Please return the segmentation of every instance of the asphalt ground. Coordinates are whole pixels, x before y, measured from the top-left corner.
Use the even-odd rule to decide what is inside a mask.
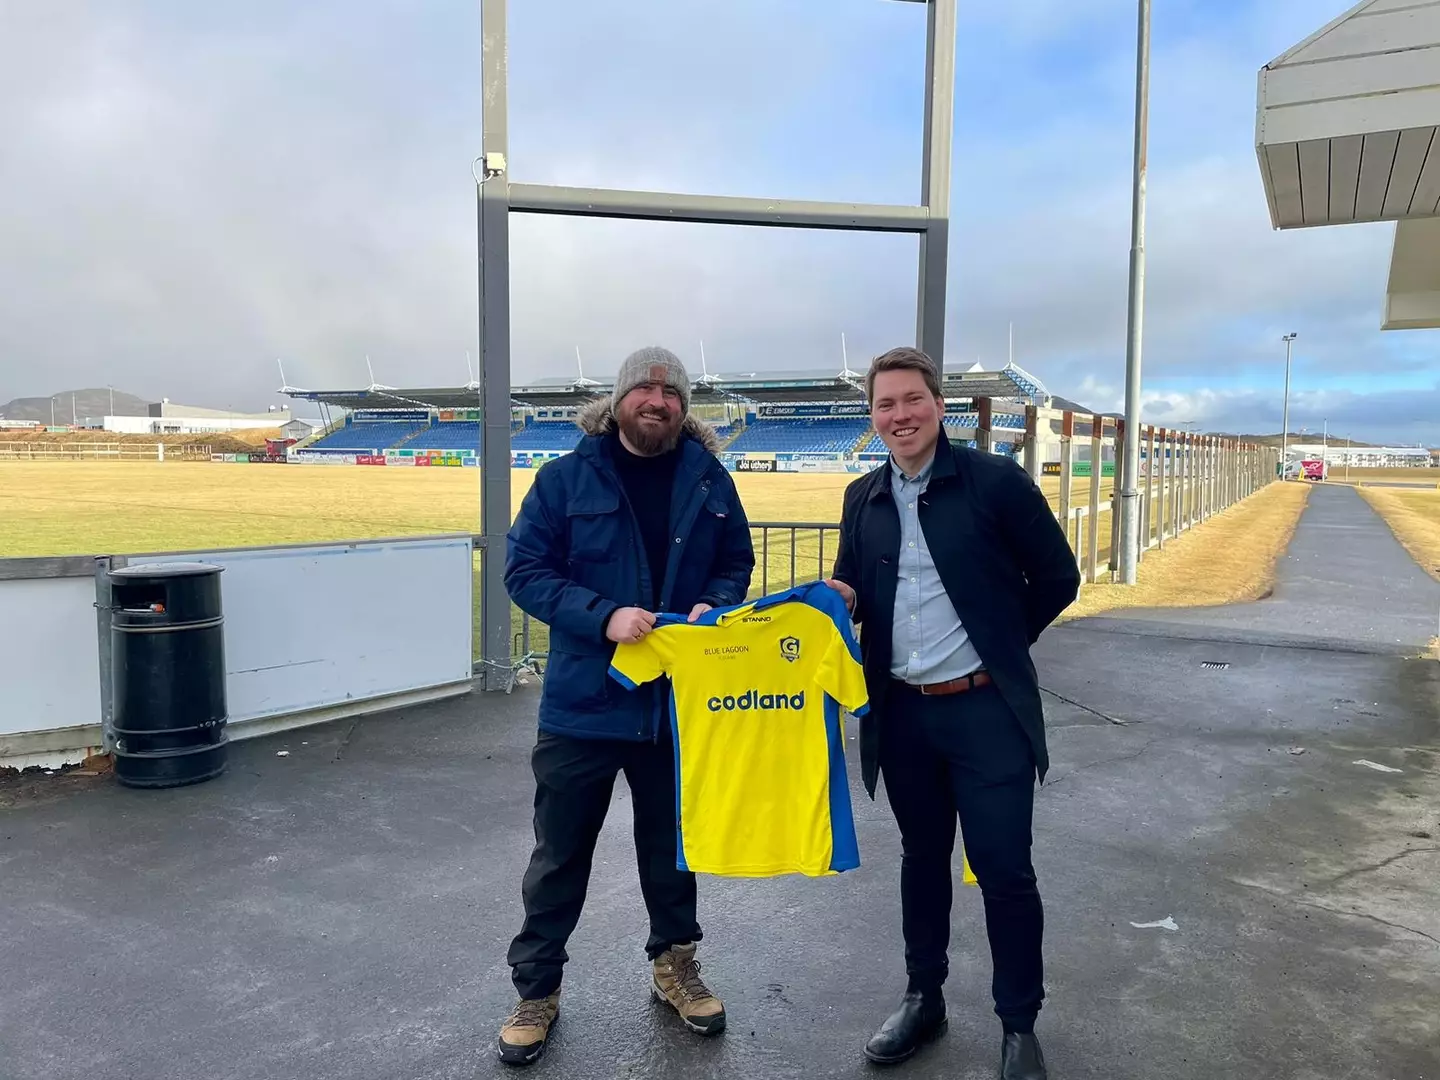
[[[1034,651],[1046,694],[1053,768],[1037,796],[1035,857],[1047,913],[1047,1003],[1038,1027],[1054,1078],[1418,1080],[1440,1076],[1440,667],[1407,644],[1423,627],[1419,581],[1387,555],[1358,495],[1317,489],[1271,599],[1243,607],[1080,621],[1047,631]],[[44,787],[0,813],[0,1079],[387,1080],[514,1075],[493,1059],[493,1037],[514,999],[503,955],[520,922],[519,883],[531,845],[529,765],[537,692],[532,686],[234,744],[225,776],[187,789],[134,792],[103,776]],[[904,989],[898,905],[899,840],[884,795],[872,804],[860,790],[852,729],[849,766],[863,866],[833,879],[701,880],[702,965],[730,1012],[727,1033],[704,1041],[649,998],[645,916],[635,877],[628,792],[621,781],[596,857],[587,909],[572,943],[561,1017],[545,1058],[524,1075],[553,1078],[874,1076],[860,1049]],[[1000,1032],[989,1002],[990,969],[978,890],[956,889],[947,1035],[891,1074],[916,1078],[995,1076]]]

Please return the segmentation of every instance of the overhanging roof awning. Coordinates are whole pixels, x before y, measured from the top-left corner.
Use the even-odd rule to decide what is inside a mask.
[[[722,405],[728,403],[865,402],[864,376],[850,373],[830,377],[798,374],[742,377],[703,376],[692,382],[692,404]],[[352,411],[427,408],[443,410],[482,408],[478,385],[450,388],[398,388],[375,386],[362,389],[308,390],[284,387],[281,392],[294,399],[323,403]],[[944,372],[941,387],[946,399],[994,398],[1041,404],[1049,397],[1041,381],[1012,363],[999,371]],[[614,380],[554,380],[511,388],[512,408],[562,408],[582,405],[611,391]]]
[[[1260,70],[1255,144],[1273,226],[1280,229],[1344,223],[1423,219],[1440,213],[1440,0],[1365,0]]]
[[[1440,216],[1426,220],[1408,220],[1397,223],[1392,254],[1382,330],[1440,328]]]

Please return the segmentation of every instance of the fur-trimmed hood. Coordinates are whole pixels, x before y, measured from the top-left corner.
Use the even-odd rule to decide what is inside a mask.
[[[586,404],[577,415],[575,423],[585,435],[606,435],[615,429],[616,421],[612,408],[612,397],[608,395]],[[713,455],[719,452],[721,441],[713,426],[688,412],[682,424],[681,435],[688,435],[698,441],[705,450]]]

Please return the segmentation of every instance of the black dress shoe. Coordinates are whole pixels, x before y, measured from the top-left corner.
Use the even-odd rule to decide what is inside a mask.
[[[947,1025],[946,1010],[943,996],[938,990],[927,993],[912,991],[906,993],[899,1008],[886,1019],[876,1034],[869,1040],[864,1049],[865,1056],[872,1062],[879,1064],[894,1064],[907,1060],[926,1042],[942,1033]]]
[[[1001,1080],[1047,1080],[1048,1075],[1039,1043],[1034,1034],[1023,1034],[1007,1033],[1003,1039],[1000,1075]]]

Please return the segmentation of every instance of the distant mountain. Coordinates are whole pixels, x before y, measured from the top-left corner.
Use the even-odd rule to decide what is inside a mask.
[[[1282,446],[1282,435],[1278,433],[1261,435],[1249,434],[1233,435],[1226,433],[1227,437],[1238,438],[1244,441],[1261,445],[1277,447]],[[1307,432],[1303,434],[1292,433],[1283,439],[1290,444],[1314,444],[1326,441],[1321,433]],[[1331,434],[1328,438],[1328,444],[1332,447],[1347,447],[1366,448],[1378,445],[1359,440],[1352,440]]]
[[[51,397],[18,398],[0,406],[0,417],[9,420],[27,420],[49,424],[53,418],[57,424],[70,424],[73,417],[83,422],[86,417],[99,417],[107,415],[134,416],[148,416],[149,401],[117,390],[113,392],[113,411],[112,406],[112,391],[106,388],[59,392]]]

